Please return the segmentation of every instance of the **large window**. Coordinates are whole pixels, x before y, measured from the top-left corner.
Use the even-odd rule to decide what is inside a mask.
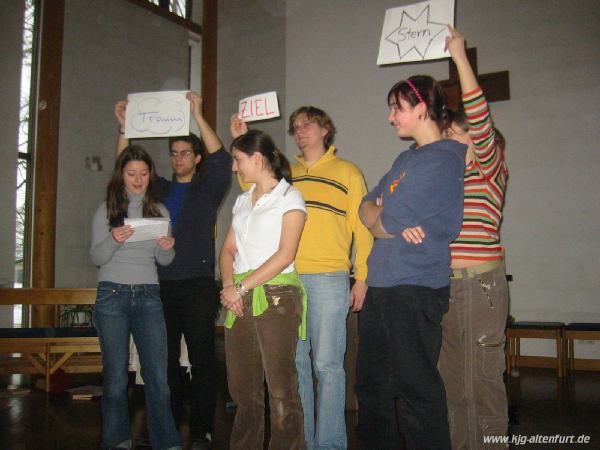
[[[150,2],[167,9],[171,12],[183,18],[187,19],[191,19],[191,6],[192,0],[149,0]]]
[[[28,265],[30,218],[30,188],[32,160],[32,133],[33,129],[32,116],[32,106],[30,101],[32,97],[33,77],[34,45],[37,26],[36,13],[37,9],[37,0],[25,0],[25,10],[23,22],[23,39],[21,73],[19,123],[18,138],[18,148],[16,198],[15,268],[14,287],[28,286]],[[13,320],[15,328],[21,326],[23,322],[23,311],[21,305],[16,305],[14,309]]]

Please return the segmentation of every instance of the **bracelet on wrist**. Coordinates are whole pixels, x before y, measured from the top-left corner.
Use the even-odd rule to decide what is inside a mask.
[[[248,292],[248,289],[244,286],[242,282],[241,281],[237,283],[235,283],[234,287],[239,296],[242,297]]]

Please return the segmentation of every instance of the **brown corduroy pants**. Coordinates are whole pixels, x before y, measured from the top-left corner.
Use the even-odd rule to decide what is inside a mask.
[[[284,285],[280,286],[264,286],[269,307],[259,316],[252,316],[252,290],[243,297],[245,315],[236,319],[232,328],[225,330],[226,357],[229,389],[231,396],[237,404],[237,410],[230,438],[230,450],[258,450],[263,449],[265,397],[264,393],[265,379],[269,394],[271,433],[269,450],[304,450],[303,412],[299,395],[295,359],[296,345],[302,310],[301,290],[295,286]]]

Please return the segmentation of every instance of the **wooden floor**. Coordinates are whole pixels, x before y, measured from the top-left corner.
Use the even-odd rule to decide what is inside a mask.
[[[509,384],[509,396],[511,407],[511,431],[516,437],[542,435],[550,436],[561,435],[590,435],[591,443],[587,445],[550,444],[510,446],[517,449],[600,449],[600,372],[578,372],[567,382],[559,381],[551,369],[522,369],[520,377],[511,378]],[[0,377],[0,450],[85,450],[98,448],[100,433],[101,407],[99,399],[74,401],[68,394],[47,394],[31,386],[33,380],[27,376]],[[214,450],[224,450],[228,448],[228,439],[235,412],[224,407],[227,400],[222,337],[218,340],[219,370],[219,394],[215,419]],[[130,395],[132,436],[137,439],[146,435],[143,389],[132,384]],[[355,428],[357,417],[355,412],[347,412],[348,450],[359,450]],[[70,377],[76,385],[91,384],[101,384],[101,377],[96,375],[79,375]],[[10,395],[5,388],[8,383],[19,383],[32,389],[27,395]],[[180,428],[185,449],[189,445],[187,424]]]

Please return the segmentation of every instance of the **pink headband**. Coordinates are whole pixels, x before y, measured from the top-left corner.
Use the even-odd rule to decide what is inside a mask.
[[[425,103],[421,95],[417,89],[412,82],[408,79],[405,79],[406,82],[411,88],[418,99],[419,101]]]

